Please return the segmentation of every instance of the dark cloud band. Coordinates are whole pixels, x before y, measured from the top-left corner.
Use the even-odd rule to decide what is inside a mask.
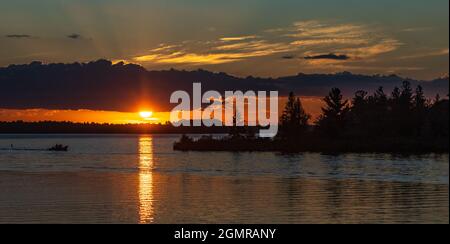
[[[329,54],[318,55],[312,56],[308,56],[304,57],[304,59],[309,60],[318,60],[322,59],[335,60],[349,60],[350,58],[349,56],[345,55],[339,55],[331,53]]]
[[[74,39],[80,39],[83,37],[79,34],[70,34],[72,35],[68,35],[67,38]]]
[[[35,108],[56,109],[84,109],[131,112],[137,105],[147,101],[154,111],[170,111],[174,106],[168,102],[172,92],[180,90],[192,92],[192,83],[202,81],[202,90],[216,90],[222,93],[226,91],[278,91],[282,97],[292,91],[302,96],[325,96],[332,87],[340,87],[345,96],[351,96],[357,90],[375,91],[380,85],[389,90],[400,84],[404,79],[397,76],[384,76],[376,75],[372,76],[356,75],[347,72],[340,74],[299,74],[294,76],[275,78],[242,78],[230,76],[225,73],[214,73],[202,70],[196,71],[149,71],[138,65],[121,63],[115,64],[105,60],[100,60],[95,62],[66,64],[43,64],[39,62],[34,62],[28,65],[11,65],[0,69],[0,108],[23,109]],[[444,95],[448,94],[448,78],[440,80],[423,82],[410,80],[413,85],[421,84],[428,95],[433,96],[438,93]]]
[[[25,38],[29,38],[33,37],[31,35],[23,34],[9,34],[11,35],[7,35],[4,37],[11,38],[18,38],[16,39]]]

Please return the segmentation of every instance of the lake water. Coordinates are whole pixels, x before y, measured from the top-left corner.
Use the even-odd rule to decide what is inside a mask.
[[[174,152],[171,145],[180,137],[176,135],[0,135],[0,219],[0,223],[445,223],[449,224],[449,155],[434,155],[408,156],[381,154],[353,154],[333,155],[311,154],[283,155],[275,153]],[[70,152],[24,151],[12,151],[8,149],[12,143],[15,148],[44,149],[58,143],[70,146]]]

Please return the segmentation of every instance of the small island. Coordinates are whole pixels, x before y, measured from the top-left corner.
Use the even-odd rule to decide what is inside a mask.
[[[280,126],[278,136],[272,139],[256,137],[257,127],[228,127],[229,135],[224,137],[204,136],[197,140],[184,135],[174,145],[174,150],[183,151],[221,151],[242,152],[263,151],[292,153],[307,152],[344,153],[348,152],[365,153],[449,153],[449,98],[441,99],[438,95],[433,99],[427,99],[421,86],[413,90],[410,83],[405,81],[400,88],[395,88],[388,96],[381,86],[374,94],[370,95],[365,91],[357,91],[351,101],[344,99],[340,89],[334,87],[324,99],[325,105],[322,109],[322,114],[314,123],[310,125],[310,115],[304,110],[300,99],[291,93],[280,120]]]

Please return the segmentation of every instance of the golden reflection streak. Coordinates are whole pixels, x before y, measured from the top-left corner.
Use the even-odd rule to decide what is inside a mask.
[[[142,224],[149,223],[153,222],[154,209],[153,208],[153,178],[152,171],[154,162],[153,159],[153,138],[149,136],[143,136],[139,138],[139,222]]]

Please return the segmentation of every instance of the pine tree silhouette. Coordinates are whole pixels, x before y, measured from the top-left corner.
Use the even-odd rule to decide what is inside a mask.
[[[319,128],[319,131],[332,138],[336,138],[342,135],[345,130],[346,122],[348,114],[350,110],[348,100],[344,100],[341,91],[337,88],[333,88],[329,94],[329,95],[324,98],[324,101],[326,105],[322,110],[323,114],[318,120],[317,124]]]
[[[296,97],[292,91],[288,98],[288,102],[287,102],[281,118],[281,136],[282,138],[290,140],[298,137],[307,130],[308,122],[311,117],[310,115],[306,113],[301,102],[300,98]]]

